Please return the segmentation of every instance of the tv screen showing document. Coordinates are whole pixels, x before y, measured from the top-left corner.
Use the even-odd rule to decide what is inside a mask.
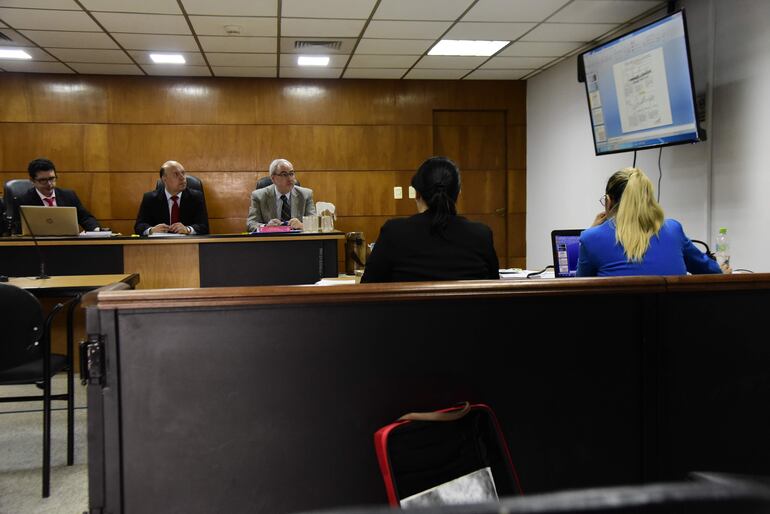
[[[687,34],[684,12],[679,11],[585,52],[581,56],[596,154],[600,155],[677,144],[697,142],[699,138]]]

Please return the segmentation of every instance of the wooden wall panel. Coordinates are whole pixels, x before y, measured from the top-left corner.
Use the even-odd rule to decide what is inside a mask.
[[[483,223],[490,227],[493,233],[494,243],[495,249],[501,264],[505,259],[507,251],[506,244],[506,220],[505,216],[492,214],[466,214],[465,217],[471,220]]]
[[[515,213],[507,215],[508,221],[508,255],[512,258],[524,258],[526,255],[526,213]],[[548,238],[550,234],[543,234],[543,238]]]
[[[525,214],[526,153],[526,83],[514,81],[464,81],[306,80],[81,76],[7,73],[0,85],[0,179],[25,178],[28,161],[40,155],[54,160],[61,175],[60,186],[76,189],[82,200],[103,225],[130,234],[143,192],[154,189],[159,167],[165,160],[176,159],[205,183],[212,233],[243,232],[251,193],[258,176],[265,176],[271,159],[283,156],[294,163],[301,184],[315,190],[315,199],[336,204],[340,230],[365,232],[368,241],[374,241],[383,222],[393,216],[407,216],[416,213],[415,201],[407,197],[411,175],[422,162],[443,148],[453,148],[451,155],[463,169],[463,187],[459,207],[498,226],[506,220],[494,212],[507,204],[508,212]],[[453,127],[436,138],[434,122]],[[402,186],[404,199],[393,199],[394,186]],[[503,229],[498,243],[506,241]]]

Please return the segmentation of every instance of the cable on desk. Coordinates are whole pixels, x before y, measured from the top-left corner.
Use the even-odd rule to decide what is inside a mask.
[[[549,269],[553,269],[554,267],[553,265],[549,265],[539,271],[527,274],[526,278],[529,278],[540,275]]]

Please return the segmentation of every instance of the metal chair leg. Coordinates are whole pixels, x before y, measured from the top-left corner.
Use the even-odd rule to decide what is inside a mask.
[[[50,463],[51,459],[50,455],[51,451],[51,397],[50,356],[50,351],[44,356],[43,363],[44,361],[43,371],[44,375],[43,380],[43,414],[44,418],[43,423],[43,472],[42,497],[49,497],[50,493]],[[45,338],[48,339],[46,346],[50,347],[50,333],[46,333]]]
[[[75,307],[80,303],[80,295],[69,302],[67,314],[67,348],[66,352],[67,358],[67,465],[71,467],[74,463],[74,360],[73,347],[74,349],[73,320]]]

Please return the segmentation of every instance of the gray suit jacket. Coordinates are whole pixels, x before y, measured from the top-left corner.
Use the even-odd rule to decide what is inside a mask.
[[[276,212],[276,198],[277,192],[274,184],[267,187],[253,191],[251,195],[251,202],[247,222],[247,231],[252,232],[257,230],[260,223],[264,224],[268,222],[272,219],[280,219],[280,213]],[[301,220],[302,216],[309,215],[316,215],[315,204],[313,200],[313,193],[311,189],[295,186],[294,187],[297,194],[292,196],[292,216]]]

